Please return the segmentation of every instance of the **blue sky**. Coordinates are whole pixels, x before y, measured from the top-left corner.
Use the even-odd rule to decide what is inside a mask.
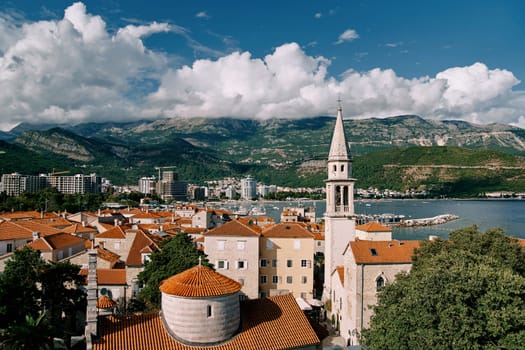
[[[417,114],[429,119],[459,119],[482,124],[496,122],[525,127],[525,1],[509,1],[264,1],[86,1],[82,2],[25,0],[15,1],[0,0],[0,90],[0,128],[7,129],[23,121],[60,122],[77,123],[89,121],[152,119],[170,117],[219,117],[262,118],[283,117],[296,118],[335,114],[336,99],[342,97],[345,118],[384,117],[401,114]]]

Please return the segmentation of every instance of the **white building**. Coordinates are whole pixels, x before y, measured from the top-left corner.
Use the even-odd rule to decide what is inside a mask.
[[[247,178],[243,178],[241,181],[241,198],[245,200],[251,200],[256,199],[257,195],[257,192],[256,181],[253,177],[249,176]]]
[[[156,192],[156,179],[153,175],[152,177],[143,177],[139,179],[139,192],[145,194],[152,194]]]

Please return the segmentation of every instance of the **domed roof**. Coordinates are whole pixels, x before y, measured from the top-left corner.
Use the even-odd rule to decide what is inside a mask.
[[[241,290],[242,287],[240,283],[216,272],[211,268],[200,265],[194,267],[167,279],[161,282],[160,289],[163,293],[186,297],[206,297],[226,295],[235,293]]]
[[[106,295],[104,295],[98,299],[96,307],[100,309],[108,309],[112,308],[116,306],[116,302]]]

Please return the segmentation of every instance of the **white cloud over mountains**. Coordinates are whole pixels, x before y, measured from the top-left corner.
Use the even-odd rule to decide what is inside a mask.
[[[101,17],[89,14],[81,2],[66,8],[63,19],[17,24],[8,16],[0,16],[0,129],[23,121],[79,123],[89,121],[123,120],[180,116],[263,118],[281,117],[296,118],[335,114],[336,98],[342,97],[345,116],[356,118],[390,116],[400,114],[416,114],[433,119],[460,119],[480,123],[499,122],[525,126],[525,93],[511,90],[519,82],[511,72],[503,69],[489,69],[484,63],[475,63],[471,66],[450,68],[432,77],[408,79],[396,75],[393,70],[377,68],[366,72],[358,72],[350,69],[337,79],[327,75],[330,60],[323,57],[311,57],[296,43],[283,44],[263,58],[254,57],[248,52],[234,52],[215,60],[202,59],[180,68],[172,66],[166,54],[147,49],[142,38],[161,32],[172,32],[182,36],[181,27],[165,23],[152,23],[148,25],[128,25],[111,34]],[[141,86],[150,80],[158,84],[147,96]]]

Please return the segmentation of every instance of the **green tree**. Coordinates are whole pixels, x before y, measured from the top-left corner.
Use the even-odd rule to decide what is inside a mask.
[[[53,338],[50,334],[52,333],[52,328],[45,318],[46,313],[41,313],[38,317],[34,318],[28,315],[27,314],[23,322],[18,322],[11,325],[6,329],[1,331],[0,336],[0,348],[8,350],[20,350],[24,349],[31,350],[49,350],[53,349]]]
[[[18,326],[23,328],[29,325],[28,320],[38,320],[41,313],[46,313],[46,322],[54,332],[45,336],[55,336],[68,339],[75,331],[76,322],[75,318],[77,311],[85,310],[85,293],[77,287],[82,283],[79,273],[80,267],[69,262],[47,263],[40,257],[40,252],[26,246],[14,252],[12,258],[7,261],[4,272],[0,274],[0,329],[11,329],[16,330]]]
[[[395,282],[387,286],[380,291],[377,305],[368,330],[363,331],[362,342],[372,349],[523,349],[525,345],[525,256],[523,250],[515,239],[508,237],[501,229],[491,229],[482,234],[475,226],[452,232],[448,240],[424,241],[415,255],[411,273],[399,275]]]
[[[197,249],[196,244],[188,234],[181,232],[175,236],[162,242],[160,246],[160,251],[152,254],[151,259],[146,265],[144,271],[137,276],[140,284],[145,285],[141,291],[139,297],[150,309],[157,309],[160,307],[161,295],[159,288],[160,283],[165,279],[182,272],[199,264],[199,258],[201,258],[201,264],[209,266],[207,256]]]
[[[0,274],[0,328],[5,328],[10,323],[23,322],[27,315],[36,318],[41,308],[38,303],[41,298],[41,291],[38,287],[37,283],[41,274],[45,267],[45,262],[40,258],[40,253],[26,246],[22,249],[15,251],[12,258],[7,261],[4,272]]]

